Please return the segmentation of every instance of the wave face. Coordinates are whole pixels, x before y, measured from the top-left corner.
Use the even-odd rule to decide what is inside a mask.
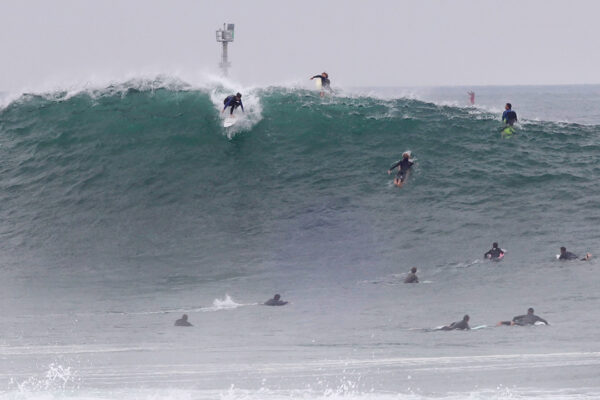
[[[590,188],[598,178],[598,127],[544,122],[525,122],[510,141],[499,138],[497,116],[474,109],[438,106],[416,100],[397,99],[385,100],[368,97],[321,99],[312,92],[276,88],[253,91],[254,103],[245,105],[251,118],[242,119],[233,133],[222,129],[218,108],[222,97],[207,90],[132,89],[79,94],[66,97],[25,96],[1,110],[2,192],[2,248],[5,253],[43,252],[44,257],[124,258],[140,256],[195,259],[199,253],[216,265],[223,261],[218,254],[229,253],[231,259],[262,261],[280,257],[304,262],[305,258],[360,257],[391,254],[391,260],[409,248],[421,260],[435,247],[452,256],[451,249],[469,250],[469,244],[483,237],[485,246],[494,238],[516,239],[526,237],[534,249],[536,244],[572,239],[584,243],[598,237],[590,229],[597,221],[598,193]],[[391,186],[385,169],[409,148],[418,161],[407,185],[401,191]],[[390,250],[385,242],[391,238],[402,245]],[[304,252],[307,247],[315,248],[318,254]]]

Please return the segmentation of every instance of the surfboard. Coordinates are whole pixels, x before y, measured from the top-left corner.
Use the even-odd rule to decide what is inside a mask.
[[[224,119],[223,125],[225,128],[233,126],[236,122],[236,118],[234,117],[228,117]]]
[[[515,129],[511,126],[507,126],[502,130],[501,135],[502,137],[507,139],[513,137],[511,136],[515,133]]]
[[[313,79],[315,80],[315,85],[318,90],[321,90],[322,88],[322,82],[321,78],[317,78]]]

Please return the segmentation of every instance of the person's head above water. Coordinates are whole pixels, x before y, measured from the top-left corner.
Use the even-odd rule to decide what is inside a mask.
[[[492,245],[493,248],[498,248],[498,243],[496,242],[495,241]]]
[[[324,72],[322,74],[323,77],[328,78],[328,73]]]
[[[463,321],[468,322],[470,319],[469,315],[465,315],[463,318]]]
[[[240,98],[241,100],[242,94],[238,92],[236,95],[236,96],[239,100]]]
[[[506,110],[510,110],[512,107],[511,103],[506,103],[505,108]]]
[[[403,157],[404,159],[408,159],[410,157],[410,153],[406,152],[404,154],[403,152]]]
[[[566,247],[560,247],[560,250],[561,254],[567,253],[566,252]]]
[[[183,314],[181,318],[182,320],[187,321],[188,317],[188,316],[187,314]]]
[[[279,294],[275,294],[274,296],[274,300],[278,301],[279,300],[281,296]]]
[[[530,307],[527,311],[529,313],[527,314],[532,314],[534,313],[534,309]]]
[[[417,268],[416,267],[412,267],[411,270],[412,273],[416,273],[417,272]]]

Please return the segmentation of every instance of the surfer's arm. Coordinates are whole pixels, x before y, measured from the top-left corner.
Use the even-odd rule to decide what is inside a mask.
[[[542,322],[547,325],[549,325],[549,323],[544,319],[538,316],[536,316],[536,321],[538,321]]]
[[[521,324],[521,320],[527,316],[525,315],[521,315],[513,317],[512,322],[519,325]]]
[[[396,168],[399,164],[400,166],[400,164],[402,160],[401,160],[399,161],[398,161],[391,166],[390,167],[388,170],[388,174],[390,174],[394,168]]]
[[[232,100],[230,98],[225,104],[223,110],[223,111],[229,107]]]
[[[243,112],[244,112],[244,108],[241,99],[240,101],[240,106]]]
[[[316,75],[310,78],[310,80],[311,80],[315,78],[322,78],[322,76],[320,75]]]

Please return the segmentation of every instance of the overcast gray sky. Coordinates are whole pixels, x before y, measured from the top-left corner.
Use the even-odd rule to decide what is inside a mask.
[[[0,5],[0,91],[53,83],[94,81],[98,77],[119,80],[139,74],[167,73],[201,77],[206,72],[216,72],[221,50],[215,40],[215,30],[225,22],[236,23],[236,40],[230,47],[231,77],[247,85],[303,81],[312,75],[324,71],[329,72],[333,83],[346,86],[495,85],[585,83],[600,83],[600,54],[598,43],[600,36],[600,1],[594,0],[368,0],[302,0],[225,0],[119,0],[1,0]]]

